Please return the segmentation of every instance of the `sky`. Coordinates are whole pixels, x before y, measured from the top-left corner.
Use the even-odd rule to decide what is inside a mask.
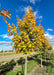
[[[11,25],[13,22],[16,26],[17,22],[16,18],[19,17],[22,19],[23,15],[25,15],[25,10],[26,8],[28,12],[28,6],[30,6],[33,10],[34,16],[35,14],[35,18],[37,22],[38,25],[39,20],[42,20],[41,24],[44,28],[45,32],[45,36],[47,37],[53,48],[54,48],[54,0],[0,0],[0,9],[1,11],[3,7],[4,8],[9,11],[11,15],[11,19],[8,20],[7,18],[8,23],[9,21]],[[8,27],[6,23],[4,21],[2,16],[0,16],[0,50],[3,50],[1,49],[6,50],[10,50],[11,49],[12,50],[10,43],[12,42],[12,37],[14,36],[9,36],[8,33]]]

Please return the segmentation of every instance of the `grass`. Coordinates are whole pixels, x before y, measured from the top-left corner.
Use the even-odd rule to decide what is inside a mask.
[[[0,55],[1,56],[13,55],[17,53],[13,52],[1,52]]]
[[[12,66],[16,64],[13,59],[11,62],[6,64],[7,65],[2,65],[4,66],[0,67],[0,71],[1,70],[8,67]]]
[[[38,64],[40,64],[40,57],[37,58],[36,56],[35,59],[33,59],[34,57],[32,57],[28,59],[28,63],[27,63],[27,73],[31,72],[34,69],[35,66],[37,66]],[[6,71],[6,73],[2,75],[18,75],[18,73],[24,73],[25,65],[23,65],[23,67],[22,67],[22,64],[21,67],[19,67],[17,69],[14,69],[14,70],[9,70],[9,71]],[[50,65],[48,66],[48,73],[52,72],[51,73],[54,73],[54,52],[52,53],[51,60],[50,60]],[[12,66],[12,64],[9,64],[9,66]],[[17,60],[16,58],[15,60]],[[24,74],[22,74],[22,75],[24,75]],[[23,68],[23,69],[22,69]],[[20,74],[21,75],[21,74]]]
[[[2,65],[6,63],[8,63],[12,60],[8,60],[0,62],[0,65]],[[19,58],[15,58],[14,61],[17,62],[15,61],[19,60]]]
[[[5,63],[9,63],[11,60],[5,60],[5,61],[0,62],[0,65],[6,64]],[[15,62],[20,59],[20,57],[17,58],[14,58],[14,60]],[[32,55],[29,55],[29,56],[32,56]],[[25,57],[23,56],[23,57]],[[33,54],[34,55],[34,54]]]
[[[39,63],[36,61],[39,60],[40,58],[38,58],[34,60],[31,60],[27,63],[27,73],[31,72],[34,69],[35,66],[37,66]],[[6,73],[5,73],[5,75],[18,75],[17,73],[21,72],[21,73],[24,73],[24,69],[25,69],[25,63],[22,68],[22,66],[16,70],[12,70]],[[22,69],[23,68],[23,69]],[[23,70],[23,71],[22,71]]]
[[[27,63],[27,73],[31,72],[33,70],[35,66],[37,66],[38,64],[40,64],[40,57],[37,58],[33,60],[31,60]],[[54,52],[53,52],[50,60],[50,63],[49,66],[47,67],[48,68],[48,73],[49,73],[49,75],[50,75],[50,73],[53,73],[53,75],[54,75]],[[24,70],[25,70],[25,65],[23,65],[23,71],[22,71],[22,66],[16,70],[12,70],[6,73],[5,73],[5,75],[18,75],[19,71],[20,73],[24,73]],[[20,74],[21,75],[21,74]],[[23,75],[23,74],[22,74]]]
[[[53,73],[53,75],[54,75],[54,51],[51,56],[50,63],[48,67],[48,73]]]

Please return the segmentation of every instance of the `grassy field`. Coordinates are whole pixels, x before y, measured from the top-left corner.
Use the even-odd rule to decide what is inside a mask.
[[[20,65],[20,67],[18,67],[15,70],[14,67],[17,63],[21,63],[22,62],[22,60],[20,60],[20,58],[17,58],[10,61],[10,60],[9,61],[6,61],[6,64],[1,67],[0,68],[1,71],[2,69],[7,68],[7,69],[4,70],[7,70],[4,74],[1,75],[19,75],[19,73],[24,73],[25,65],[23,64],[23,67],[22,64]],[[41,61],[41,58],[40,57],[37,57],[37,55],[33,55],[28,58],[28,63],[27,63],[27,73],[31,72],[37,65],[40,64]],[[54,73],[54,52],[52,53],[50,61],[49,66],[47,66],[47,73]],[[20,62],[17,61],[20,60]],[[10,68],[10,70],[8,70]],[[24,74],[22,74],[22,75],[24,75]],[[36,58],[34,59],[34,58]],[[34,56],[35,56],[35,57]],[[41,69],[40,69],[41,70]],[[21,75],[21,74],[20,74]]]
[[[13,52],[0,52],[0,56],[2,56],[13,55],[17,53]]]
[[[7,63],[1,66],[0,67],[0,72],[1,70],[5,71],[5,74],[3,75],[16,75],[18,71],[19,73],[21,71],[22,73],[22,68],[22,64],[20,64],[22,62],[23,61],[19,58],[20,59],[16,59],[6,62]],[[38,57],[36,60],[36,57],[34,57],[35,59],[34,58],[33,60],[33,56],[36,56],[36,55],[32,55],[32,56],[28,56],[28,61],[27,66],[28,64],[27,69],[28,73],[33,70],[33,69],[38,63],[39,62],[35,61],[39,59]],[[16,70],[14,70],[14,66],[18,63],[21,67],[18,67]],[[25,67],[25,66],[24,64],[23,67],[23,71]],[[7,70],[10,69],[9,71]],[[23,57],[23,59],[24,59],[24,58]],[[31,67],[31,65],[32,65],[32,66]]]
[[[27,64],[27,73],[31,72],[34,68],[36,66],[39,64],[37,61],[38,60],[41,58],[37,58],[37,59],[29,61]],[[8,71],[10,72],[5,73],[5,75],[18,75],[20,73],[23,75],[24,75],[24,72],[25,66],[24,64],[22,68],[22,66],[16,70]]]
[[[53,75],[54,75],[54,52],[53,52],[51,57],[49,66],[48,67],[48,73],[53,73]]]

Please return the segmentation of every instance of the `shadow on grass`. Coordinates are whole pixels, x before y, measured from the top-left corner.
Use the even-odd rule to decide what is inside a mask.
[[[27,59],[29,61],[34,60],[32,56],[28,56]]]
[[[25,60],[22,56],[18,61],[17,59],[17,63],[20,65],[25,64]]]
[[[42,61],[42,65],[45,66],[49,66],[50,64],[50,62],[46,62],[49,60],[47,58],[46,61],[44,61],[46,60]],[[36,58],[35,61],[39,64],[41,64],[41,58]]]
[[[5,64],[5,65],[0,66],[0,75],[6,75],[6,71],[7,72],[11,70],[13,70],[13,69],[16,64],[14,60],[9,61],[11,62]]]
[[[49,66],[49,62],[44,61],[42,62],[43,66]]]
[[[29,56],[27,58],[28,61],[34,60],[38,57],[38,53],[37,55]]]
[[[35,60],[39,65],[41,63],[41,59],[40,58],[36,58]]]
[[[22,65],[22,67],[21,71],[18,71],[16,75],[24,75],[24,63],[20,64]]]
[[[4,65],[0,66],[0,71],[1,69],[0,75],[7,75],[5,74],[11,70],[13,70],[14,66],[18,63],[18,65],[21,65],[22,67],[22,71],[18,71],[16,75],[20,75],[18,74],[24,75],[23,63],[24,64],[25,63],[25,59],[21,57],[19,60],[18,59],[16,63],[14,60],[12,60],[8,63],[7,63]]]
[[[6,65],[1,66],[0,70],[2,70],[0,73],[0,75],[6,75],[7,72],[11,70],[13,70],[13,69],[16,64],[17,63],[13,60],[9,61],[11,62],[4,64]],[[24,70],[23,66],[25,63],[25,59],[21,57],[19,60],[17,60],[18,65],[21,65],[22,66],[22,70],[17,72],[17,74],[15,75],[21,75],[19,74],[24,75]],[[39,55],[34,55],[32,56],[28,57],[30,56],[27,57],[28,61],[34,60],[39,64],[41,64],[41,58],[39,57],[37,56]],[[42,63],[44,66],[47,65],[48,65],[48,63],[44,61]]]

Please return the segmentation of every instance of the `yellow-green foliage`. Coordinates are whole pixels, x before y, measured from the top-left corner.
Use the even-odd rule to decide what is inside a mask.
[[[6,21],[5,16],[7,18],[7,16],[9,16],[9,19],[11,15],[6,10],[4,10],[5,12],[0,12],[1,14],[3,16],[6,23],[8,24],[8,31],[9,31],[9,35],[13,35],[12,41],[14,42],[14,48],[15,48],[16,53],[23,53],[24,54],[24,53],[31,53],[31,52],[35,52],[37,49],[44,49],[44,48],[46,49],[49,48],[49,46],[51,46],[44,35],[44,30],[42,26],[40,26],[40,24],[38,26],[36,25],[38,23],[36,22],[34,14],[33,15],[32,8],[31,7],[29,7],[29,11],[28,12],[25,10],[25,14],[22,20],[21,19],[19,19],[19,17],[17,18],[17,25],[16,26],[12,23],[12,25],[10,25],[11,24]],[[8,13],[8,15],[7,14],[4,14],[6,12]],[[45,46],[43,46],[43,43]],[[4,13],[2,14],[2,13]],[[21,32],[19,33],[19,32]],[[41,22],[41,21],[40,21]]]

